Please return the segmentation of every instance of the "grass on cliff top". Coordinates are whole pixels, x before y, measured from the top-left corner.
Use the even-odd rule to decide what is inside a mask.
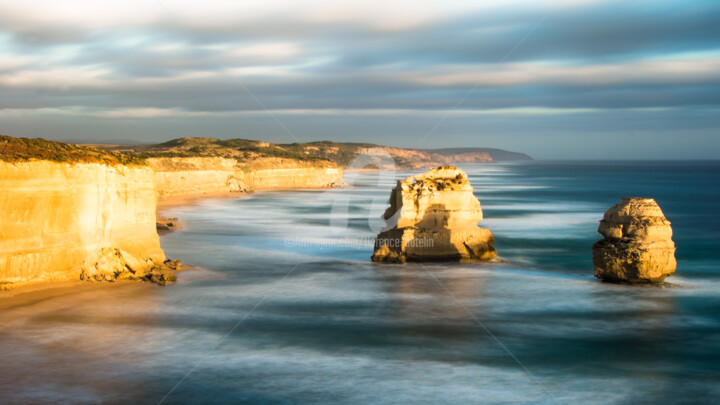
[[[175,139],[164,143],[154,145],[145,151],[136,153],[139,158],[162,157],[216,157],[235,158],[241,160],[253,157],[272,157],[306,161],[313,161],[326,160],[319,157],[306,154],[296,150],[290,150],[278,145],[257,141],[241,139],[220,140],[212,138],[188,138]]]
[[[16,162],[36,160],[44,160],[67,163],[99,163],[111,165],[123,164],[128,165],[145,165],[144,160],[136,156],[107,151],[85,146],[81,146],[41,139],[21,138],[0,135],[0,160],[8,162]]]
[[[330,161],[342,167],[349,166],[358,155],[360,149],[367,148],[380,147],[379,145],[368,143],[344,143],[328,141],[319,141],[306,143],[274,144],[254,140],[240,139],[221,140],[207,137],[185,137],[158,144],[146,146],[136,149],[135,155],[142,158],[161,157],[216,157],[235,158],[242,162],[249,162],[258,157],[271,157],[310,162]],[[401,157],[395,157],[400,165],[413,163]]]
[[[370,148],[379,147],[378,145],[369,143],[342,143],[330,141],[317,141],[315,142],[303,143],[281,144],[279,146],[289,151],[300,153],[317,158],[332,161],[343,167],[349,166],[358,155],[358,150],[362,148]]]

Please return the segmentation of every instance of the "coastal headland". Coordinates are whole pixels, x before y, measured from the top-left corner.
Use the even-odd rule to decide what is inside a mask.
[[[475,149],[432,151],[392,148],[369,144],[344,144],[329,142],[318,142],[303,144],[274,144],[240,139],[224,141],[210,138],[183,138],[156,145],[76,145],[51,141],[0,136],[0,183],[4,192],[0,198],[0,289],[4,290],[43,283],[75,281],[83,277],[98,279],[151,279],[151,272],[160,269],[166,272],[168,263],[160,245],[157,229],[157,205],[186,204],[198,198],[240,195],[254,190],[329,188],[341,186],[343,170],[360,155],[380,150],[392,157],[399,170],[425,168],[452,161],[489,163],[495,161],[493,154],[511,159],[528,160],[529,156],[505,151]]]

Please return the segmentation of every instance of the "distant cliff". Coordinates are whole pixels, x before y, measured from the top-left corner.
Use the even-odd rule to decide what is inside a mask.
[[[227,192],[241,192],[265,189],[318,188],[336,187],[342,183],[342,170],[334,165],[324,164],[311,164],[307,162],[276,158],[259,159],[250,166],[242,164],[233,158],[209,157],[162,157],[146,159],[149,166],[153,168],[159,197],[218,193]]]
[[[126,157],[93,149],[39,140],[30,140],[0,136],[0,264],[0,288],[46,281],[80,279],[82,268],[108,249],[122,253],[129,260],[146,264],[162,264],[165,259],[155,227],[155,210],[156,198],[153,172],[151,168]]]
[[[284,144],[278,146],[290,151],[321,159],[330,160],[344,167],[350,165],[359,155],[373,151],[381,150],[391,156],[396,167],[401,170],[416,170],[458,163],[489,163],[509,161],[532,160],[532,158],[526,154],[490,148],[464,148],[442,149],[420,149],[398,148],[372,144],[354,143],[342,143],[327,141],[306,143]]]
[[[219,157],[236,159],[240,166],[256,166],[264,160],[281,159],[294,165],[305,166],[338,166],[344,168],[352,165],[359,156],[371,157],[364,162],[376,166],[390,166],[402,170],[413,170],[426,169],[443,165],[461,163],[487,163],[511,161],[533,160],[526,154],[490,148],[414,149],[390,147],[366,143],[345,143],[326,141],[286,144],[274,144],[260,141],[241,139],[220,140],[212,138],[180,138],[163,143],[127,146],[117,145],[95,145],[108,150],[117,151],[139,158],[176,157],[192,158],[197,157]],[[380,156],[390,156],[392,162]]]
[[[490,148],[448,148],[446,149],[430,149],[425,151],[430,153],[439,154],[447,157],[457,163],[470,163],[464,160],[473,159],[473,155],[488,155],[495,162],[524,161],[529,161],[534,160],[529,155],[522,153],[508,151],[500,149]]]

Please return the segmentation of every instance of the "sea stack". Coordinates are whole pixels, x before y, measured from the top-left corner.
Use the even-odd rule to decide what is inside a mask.
[[[670,223],[654,199],[633,197],[631,198],[622,198],[620,203],[610,208],[605,214],[597,231],[605,237],[593,245],[594,276],[607,281],[635,283],[662,283],[664,279],[674,273],[676,267],[675,250]]]
[[[442,166],[398,182],[391,194],[389,207],[383,217],[390,228],[382,232],[377,236],[372,260],[378,262],[403,263],[407,261],[489,261],[498,258],[493,247],[494,237],[488,229],[478,228],[477,223],[483,219],[480,203],[474,195],[466,174],[460,169],[449,166]]]

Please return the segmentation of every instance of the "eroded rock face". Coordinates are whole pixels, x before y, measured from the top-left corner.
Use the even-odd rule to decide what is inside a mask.
[[[124,280],[148,281],[164,285],[168,282],[176,281],[176,276],[171,273],[179,268],[179,261],[168,261],[157,263],[150,259],[144,261],[121,249],[113,248],[102,248],[86,257],[82,264],[80,278],[83,280],[103,282],[112,282]]]
[[[112,165],[97,163],[69,163],[36,160],[11,163],[0,161],[0,268],[0,289],[44,282],[79,279],[84,261],[103,248],[119,249],[145,263],[148,259],[162,264],[166,258],[161,248],[156,228],[156,192],[153,172],[150,167],[131,165]]]
[[[641,283],[661,283],[676,270],[675,250],[670,223],[665,217],[661,209],[653,199],[633,197],[634,198],[622,198],[621,202],[607,210],[597,231],[605,237],[593,245],[593,260],[596,277],[607,281]]]
[[[496,259],[496,252],[493,246],[494,238],[489,230],[480,228],[476,225],[483,217],[479,201],[473,194],[473,189],[463,171],[454,167],[444,166],[430,170],[426,173],[399,181],[390,198],[390,205],[383,217],[391,228],[377,235],[372,261],[381,262],[431,261],[492,260]]]
[[[342,183],[342,169],[326,162],[305,162],[288,159],[269,158],[253,160],[251,168],[239,163],[237,159],[216,157],[173,157],[169,158],[148,158],[147,163],[154,171],[155,181],[159,197],[237,192],[244,192],[263,189],[310,188],[331,188]]]

